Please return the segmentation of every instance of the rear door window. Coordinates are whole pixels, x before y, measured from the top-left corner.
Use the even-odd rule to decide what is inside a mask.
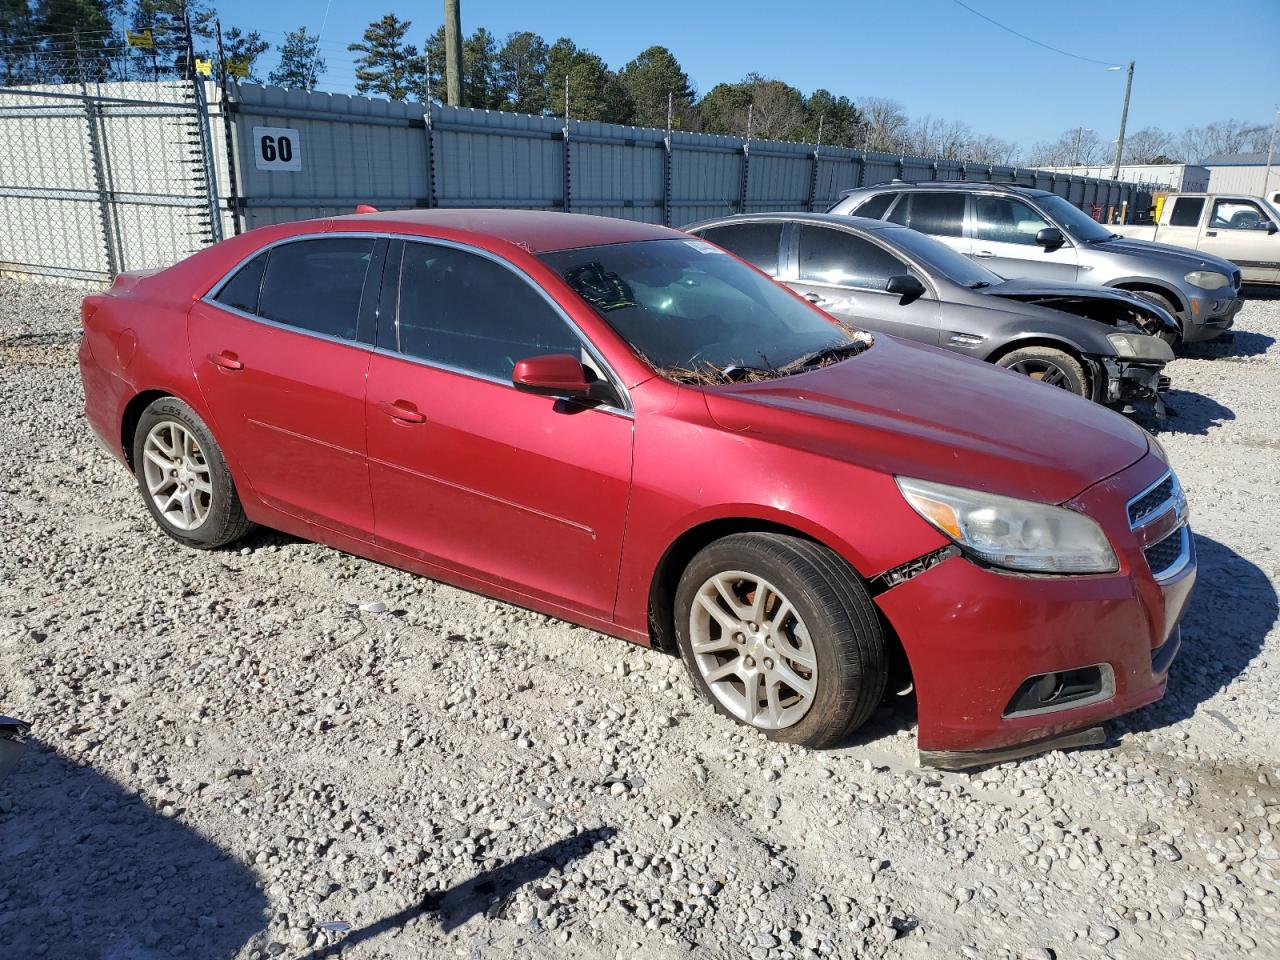
[[[979,194],[975,196],[975,235],[977,239],[995,243],[1013,243],[1035,246],[1038,231],[1052,225],[1032,207],[1020,200],[1014,198]]]
[[[776,277],[779,273],[779,247],[783,223],[758,222],[754,223],[739,223],[710,228],[699,233],[703,238],[724,248],[769,274]]]
[[[1206,199],[1199,197],[1183,197],[1175,200],[1169,222],[1169,226],[1185,226],[1194,227],[1198,225]]]
[[[909,215],[905,225],[920,232],[933,236],[961,237],[963,233],[965,209],[965,195],[960,193],[938,192],[931,192],[912,193]]]
[[[263,318],[318,334],[345,340],[355,340],[361,300],[375,239],[366,237],[335,237],[297,241],[270,248],[256,313]]]
[[[875,244],[851,233],[831,228],[801,225],[799,229],[799,281],[804,282],[884,290],[890,277],[910,273],[906,264]]]
[[[897,194],[891,193],[883,193],[872,197],[854,210],[853,215],[877,220],[882,219]]]

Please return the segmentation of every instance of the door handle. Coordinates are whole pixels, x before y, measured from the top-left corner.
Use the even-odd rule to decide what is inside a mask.
[[[993,251],[981,250],[974,254],[975,258],[980,258],[984,259],[993,258],[997,255]]]
[[[1206,231],[1205,234],[1206,237],[1217,237],[1217,231]]]
[[[208,358],[211,363],[227,371],[238,371],[243,369],[244,365],[233,352],[228,351],[224,351],[216,354],[210,354]]]
[[[826,298],[816,293],[811,292],[803,295],[810,303],[817,305],[827,302]]]
[[[426,418],[410,401],[398,400],[394,402],[388,401],[381,401],[378,405],[383,412],[394,420],[405,423],[417,424],[425,422]]]

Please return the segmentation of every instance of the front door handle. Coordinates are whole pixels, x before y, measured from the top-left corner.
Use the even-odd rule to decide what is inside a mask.
[[[208,358],[211,363],[227,371],[238,371],[244,369],[244,364],[240,361],[235,353],[228,351],[223,351],[220,353],[214,354],[210,354]]]
[[[986,259],[993,258],[997,255],[994,252],[986,250],[981,250],[974,253],[975,258],[979,258]]]
[[[416,424],[425,422],[426,418],[411,402],[403,400],[395,401],[381,401],[378,406],[386,415],[399,422]]]
[[[816,305],[827,302],[826,298],[825,298],[819,294],[812,292],[804,294],[805,299]]]

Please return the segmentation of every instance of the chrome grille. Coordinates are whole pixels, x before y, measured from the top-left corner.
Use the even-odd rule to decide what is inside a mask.
[[[1174,479],[1171,472],[1154,486],[1129,503],[1128,508],[1128,516],[1131,527],[1137,527],[1147,518],[1159,510],[1174,494]]]
[[[1158,579],[1181,561],[1184,550],[1184,538],[1187,534],[1186,527],[1179,527],[1158,542],[1146,548],[1143,552],[1152,574]]]

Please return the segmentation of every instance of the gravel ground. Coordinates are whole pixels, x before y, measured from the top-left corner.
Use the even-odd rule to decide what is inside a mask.
[[[896,699],[845,749],[809,753],[743,733],[696,700],[676,659],[272,532],[257,532],[242,548],[204,554],[183,549],[156,531],[129,477],[95,446],[84,419],[75,359],[79,291],[0,282],[0,708],[33,722],[38,740],[0,792],[0,941],[4,956],[141,960],[175,957],[744,957],[1217,958],[1280,956],[1280,630],[1276,626],[1280,559],[1269,532],[1280,510],[1280,300],[1250,301],[1233,342],[1192,348],[1172,365],[1174,417],[1162,438],[1191,496],[1202,575],[1165,701],[1110,725],[1106,747],[1004,765],[976,774],[941,774],[914,767],[913,705]]]

